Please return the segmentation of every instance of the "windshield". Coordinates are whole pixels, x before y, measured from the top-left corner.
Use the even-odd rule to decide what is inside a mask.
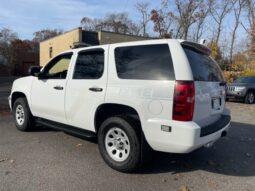
[[[238,83],[255,83],[255,77],[253,76],[243,76],[238,78],[233,82]]]

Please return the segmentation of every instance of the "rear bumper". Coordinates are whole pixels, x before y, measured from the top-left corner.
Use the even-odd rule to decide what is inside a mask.
[[[230,123],[231,117],[228,115],[222,115],[220,119],[214,123],[212,124],[201,128],[200,137],[203,137],[211,134],[216,132],[220,130],[226,126]]]
[[[145,136],[148,143],[154,150],[159,151],[174,153],[188,153],[210,143],[214,143],[222,136],[223,132],[227,132],[230,127],[230,116],[226,115],[222,115],[222,117],[215,123],[209,126],[203,127],[201,128],[199,125],[192,121],[188,122],[172,121],[157,119],[151,119],[147,121],[147,125],[144,131]],[[166,132],[161,130],[161,125],[166,125],[171,127],[171,132]]]

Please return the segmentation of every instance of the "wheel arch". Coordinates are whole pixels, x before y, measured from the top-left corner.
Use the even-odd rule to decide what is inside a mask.
[[[250,88],[248,89],[246,94],[250,92],[254,93],[255,95],[255,88]]]
[[[138,122],[139,130],[141,130],[141,119],[137,110],[134,108],[130,106],[124,104],[114,103],[105,103],[100,105],[99,105],[96,110],[94,117],[94,121],[95,131],[97,133],[101,124],[103,123],[103,121],[112,116],[122,116],[126,118],[127,120],[132,119],[136,120]]]
[[[25,93],[18,91],[16,91],[12,93],[11,96],[11,108],[13,108],[14,103],[18,98],[23,97],[27,99],[27,95],[26,97]]]

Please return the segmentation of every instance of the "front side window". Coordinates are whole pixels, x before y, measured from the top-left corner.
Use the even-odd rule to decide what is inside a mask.
[[[168,44],[156,44],[154,45],[139,45],[135,46],[119,47],[115,49],[115,58],[117,73],[118,77],[122,79],[129,79],[152,80],[174,80],[175,78],[172,60]]]
[[[66,53],[68,54],[63,54],[56,57],[48,63],[48,64],[45,68],[43,72],[47,79],[65,79],[67,74],[68,68],[71,60],[72,54],[73,53]]]
[[[73,79],[98,79],[102,76],[104,68],[104,50],[102,49],[98,49],[94,50],[90,50],[84,51],[79,52],[75,67],[74,72]]]

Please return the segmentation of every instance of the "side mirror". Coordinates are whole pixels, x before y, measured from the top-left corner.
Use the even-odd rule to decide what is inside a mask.
[[[31,66],[29,69],[28,73],[30,73],[28,74],[33,76],[38,77],[38,76],[40,72],[42,67],[40,66]]]

